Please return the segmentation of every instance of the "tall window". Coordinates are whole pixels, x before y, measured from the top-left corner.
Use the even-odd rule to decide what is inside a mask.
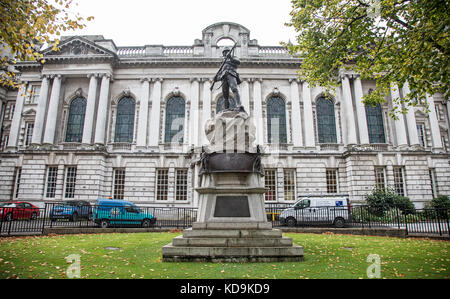
[[[268,189],[265,194],[265,200],[268,201],[276,201],[276,169],[265,169],[265,177],[264,175],[265,181],[265,188]]]
[[[394,188],[397,194],[401,196],[405,196],[405,189],[404,172],[404,168],[402,167],[395,167],[393,168],[394,176]]]
[[[383,167],[376,167],[375,170],[375,188],[378,190],[384,190],[385,188],[385,171]]]
[[[167,201],[168,199],[168,169],[158,169],[157,172],[157,193],[156,200],[160,200]]]
[[[276,144],[280,144],[287,143],[286,120],[286,113],[285,104],[284,100],[279,97],[271,97],[267,102],[267,121],[268,139],[268,143]]]
[[[83,98],[77,98],[72,101],[70,105],[67,125],[66,136],[65,142],[76,142],[80,143],[82,141],[82,137],[85,117],[86,105],[86,100]]]
[[[77,167],[68,167],[66,168],[65,187],[65,198],[74,198],[75,192],[76,179]]]
[[[56,189],[57,177],[58,168],[54,166],[51,166],[47,168],[46,190],[46,197],[49,198],[55,198]]]
[[[164,139],[166,143],[183,143],[184,126],[185,112],[185,104],[184,100],[180,97],[173,97],[168,100],[166,107],[165,132],[165,139]]]
[[[187,185],[188,179],[187,181],[188,170],[186,169],[177,169],[176,172],[176,176],[175,195],[175,199],[178,200],[187,200],[187,189],[188,183]]]
[[[385,143],[384,125],[383,123],[382,110],[380,104],[378,104],[375,107],[368,105],[365,106],[366,113],[367,123],[369,138],[369,143]]]
[[[284,169],[284,200],[289,201],[294,201],[295,199],[295,169]]]
[[[337,193],[338,191],[338,190],[337,169],[327,169],[326,172],[326,179],[327,189],[327,193]]]
[[[222,97],[220,97],[216,105],[216,114],[223,110],[224,110],[224,98]],[[233,98],[231,97],[229,97],[233,100],[230,103],[229,109],[230,108],[234,108],[236,107],[236,103],[235,103]]]
[[[20,184],[21,178],[22,168],[18,167],[15,172],[15,179],[14,194],[14,198],[18,198],[20,188]]]
[[[426,146],[425,139],[425,134],[424,125],[423,123],[419,123],[415,126],[417,127],[417,132],[420,146],[424,147]]]
[[[26,123],[25,134],[25,138],[24,145],[27,146],[31,144],[33,132],[34,127],[34,123],[32,122],[28,122]]]
[[[114,168],[114,173],[113,184],[114,182],[113,191],[113,198],[116,199],[124,199],[125,179],[125,169],[119,168],[115,169]]]
[[[316,107],[317,119],[317,123],[318,139],[319,143],[337,143],[336,129],[334,104],[332,100],[324,97],[322,97],[317,100]]]
[[[118,142],[133,143],[134,130],[135,108],[135,100],[130,97],[124,97],[118,102],[117,109],[116,121],[115,130],[115,136],[114,141]]]

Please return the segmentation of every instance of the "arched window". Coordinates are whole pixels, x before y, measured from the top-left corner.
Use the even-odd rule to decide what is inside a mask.
[[[66,135],[65,142],[76,142],[80,143],[82,140],[82,138],[84,123],[86,107],[86,99],[79,97],[72,100],[69,110],[69,114],[67,124]]]
[[[165,139],[164,139],[166,143],[183,143],[185,111],[185,103],[182,97],[172,97],[167,101],[166,108],[165,131]]]
[[[267,121],[268,139],[268,143],[276,144],[280,144],[287,143],[286,122],[286,116],[285,103],[283,99],[279,97],[271,97],[267,102]]]
[[[118,142],[133,143],[134,130],[135,108],[135,100],[130,97],[124,97],[118,102],[117,109],[116,121],[115,130],[115,136],[114,141]]]
[[[365,105],[367,123],[369,138],[369,143],[385,143],[385,137],[383,120],[382,111],[380,104],[378,104],[374,107],[369,105]]]
[[[335,115],[334,104],[332,100],[324,97],[320,97],[316,103],[317,125],[318,137],[319,143],[337,143],[336,130]]]
[[[224,110],[224,98],[221,96],[217,102],[216,109],[216,114],[223,110]],[[236,105],[233,98],[231,97],[230,107],[228,108],[235,108],[236,106]]]

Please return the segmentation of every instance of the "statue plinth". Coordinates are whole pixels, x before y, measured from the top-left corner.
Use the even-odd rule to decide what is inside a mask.
[[[280,230],[272,229],[272,224],[267,219],[264,204],[264,173],[261,161],[261,154],[259,146],[254,146],[256,130],[251,119],[245,112],[235,111],[225,111],[207,122],[205,130],[210,144],[204,148],[201,154],[201,186],[195,190],[199,193],[199,207],[196,221],[190,229],[184,230],[183,235],[173,239],[173,242],[162,248],[163,261],[202,261],[225,262],[259,262],[298,261],[303,260],[303,248],[293,244],[291,239],[283,237]]]

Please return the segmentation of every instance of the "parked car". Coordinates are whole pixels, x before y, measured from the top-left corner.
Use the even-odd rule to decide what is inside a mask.
[[[293,206],[283,210],[280,214],[279,220],[282,225],[286,225],[292,227],[301,224],[309,224],[313,225],[318,224],[330,224],[340,228],[345,226],[345,224],[351,221],[351,215],[350,204],[348,195],[313,195],[309,196],[303,196],[297,200]]]
[[[10,221],[18,219],[23,219],[34,220],[38,218],[40,214],[39,208],[28,202],[9,201],[9,202],[0,203],[0,219],[3,220]]]
[[[89,202],[85,201],[77,200],[73,200],[60,203],[53,206],[50,211],[50,217],[51,221],[55,221],[58,219],[68,219],[71,221],[76,221],[79,219],[92,219],[92,208]]]
[[[110,226],[123,226],[138,225],[144,227],[148,227],[156,223],[156,217],[151,213],[136,206],[134,203],[122,200],[106,199],[98,199],[97,204],[94,209],[93,214],[93,221],[102,228],[106,228]]]

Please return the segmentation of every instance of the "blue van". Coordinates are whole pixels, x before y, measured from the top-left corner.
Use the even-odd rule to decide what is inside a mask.
[[[138,208],[134,203],[122,200],[106,199],[98,199],[93,211],[93,221],[102,228],[106,228],[110,226],[135,226],[150,227],[156,223],[156,218],[147,210]]]

